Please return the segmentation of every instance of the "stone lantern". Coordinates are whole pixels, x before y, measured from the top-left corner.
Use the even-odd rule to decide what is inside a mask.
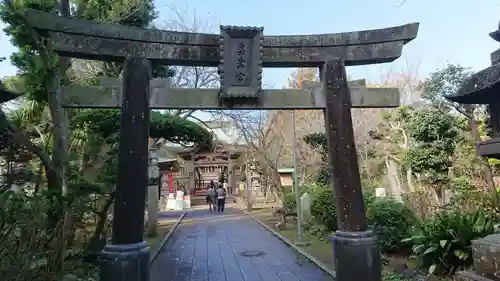
[[[455,95],[446,97],[450,100],[462,104],[487,104],[489,117],[488,126],[490,139],[477,143],[477,154],[486,157],[500,159],[500,49],[491,53],[491,66],[480,71],[471,76],[458,91]],[[465,280],[500,281],[500,234],[494,234],[483,238],[472,241],[472,248],[474,263],[474,271],[457,272],[458,280]],[[500,43],[500,25],[499,28],[489,34],[491,38]]]

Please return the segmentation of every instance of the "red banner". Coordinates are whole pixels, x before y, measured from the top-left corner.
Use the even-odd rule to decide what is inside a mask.
[[[173,193],[173,174],[171,173],[168,174],[168,178],[169,192],[172,193]]]

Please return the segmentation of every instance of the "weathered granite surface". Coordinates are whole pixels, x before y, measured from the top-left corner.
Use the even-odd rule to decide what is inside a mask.
[[[65,56],[87,59],[122,61],[128,54],[138,56],[172,65],[199,66],[218,66],[220,62],[220,35],[214,34],[188,33],[154,29],[146,29],[74,19],[70,19],[51,14],[33,10],[27,10],[24,15],[29,24],[39,31],[41,35],[49,39],[53,50]],[[416,38],[418,31],[419,23],[410,24],[381,29],[329,34],[307,35],[262,36],[263,67],[316,67],[322,65],[326,59],[335,57],[344,60],[347,65],[357,65],[388,62],[395,60],[401,55],[403,45]]]
[[[55,32],[48,32],[52,49],[64,56],[86,59],[113,61],[121,61],[128,55],[143,57],[163,64],[185,66],[218,66],[220,62],[220,52],[219,47],[211,46],[200,46],[167,44],[115,39],[88,36],[84,35]],[[332,57],[342,58],[348,66],[390,62],[400,57],[405,40],[361,45],[344,45],[325,47],[283,47],[263,48],[263,67],[316,67],[324,63],[325,58]]]
[[[258,104],[241,104],[233,105],[232,108],[245,109],[319,109],[325,108],[325,99],[321,86],[316,84],[304,89],[290,89],[262,90],[260,94],[260,100]],[[186,109],[190,108],[197,109],[219,109],[224,107],[219,100],[219,89],[196,89],[178,88],[152,87],[150,94],[150,107],[156,109]],[[63,102],[65,107],[106,108],[118,108],[121,104],[121,97],[119,88],[86,87],[72,85],[64,88]],[[363,108],[396,107],[400,105],[400,97],[398,88],[377,88],[353,87],[351,90],[351,103],[353,108]]]
[[[475,273],[484,277],[486,277],[496,281],[500,281],[500,234],[493,234],[477,240],[472,242],[472,249],[474,261],[474,265]]]
[[[497,50],[491,53],[490,57],[491,63],[492,65],[496,64],[500,62],[500,49]]]
[[[219,98],[227,102],[243,99],[247,99],[258,100],[260,92],[262,89],[262,71],[263,27],[248,27],[226,26],[220,26],[221,33],[219,51],[220,49],[220,61],[218,69],[220,88]]]
[[[99,37],[139,41],[154,43],[208,46],[219,47],[220,41],[220,34],[215,34],[193,33],[154,29],[146,29],[121,25],[84,20],[78,20],[66,18],[36,10],[28,9],[25,13],[27,21],[37,29],[51,31],[57,31],[68,33],[87,35]],[[288,35],[264,36],[263,41],[264,48],[277,47],[314,47],[347,45],[368,44],[395,41],[403,41],[406,43],[416,38],[418,31],[419,23],[411,23],[409,24],[381,29],[368,30],[328,34],[308,35]]]
[[[473,272],[467,271],[463,271],[465,272],[457,272],[455,276],[455,280],[458,281],[493,281],[492,279],[486,278],[477,274]]]

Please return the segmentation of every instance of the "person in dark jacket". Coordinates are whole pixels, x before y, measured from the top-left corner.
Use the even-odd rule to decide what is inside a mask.
[[[206,197],[206,201],[209,206],[209,208],[210,212],[215,211],[216,211],[216,205],[217,201],[216,194],[216,185],[212,180],[208,186],[208,188]]]
[[[217,201],[217,211],[220,212],[224,212],[226,196],[226,189],[222,186],[224,185],[220,184],[216,191]]]

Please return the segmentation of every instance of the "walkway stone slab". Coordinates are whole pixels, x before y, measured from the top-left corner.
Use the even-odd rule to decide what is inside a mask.
[[[327,281],[334,280],[331,276],[324,272],[294,250],[290,248],[247,215],[234,216],[234,211],[230,217],[223,214],[207,214],[207,220],[184,224],[180,224],[153,264],[151,271],[151,281]],[[212,219],[217,216],[226,217],[223,219]],[[202,215],[197,213],[196,217]]]

